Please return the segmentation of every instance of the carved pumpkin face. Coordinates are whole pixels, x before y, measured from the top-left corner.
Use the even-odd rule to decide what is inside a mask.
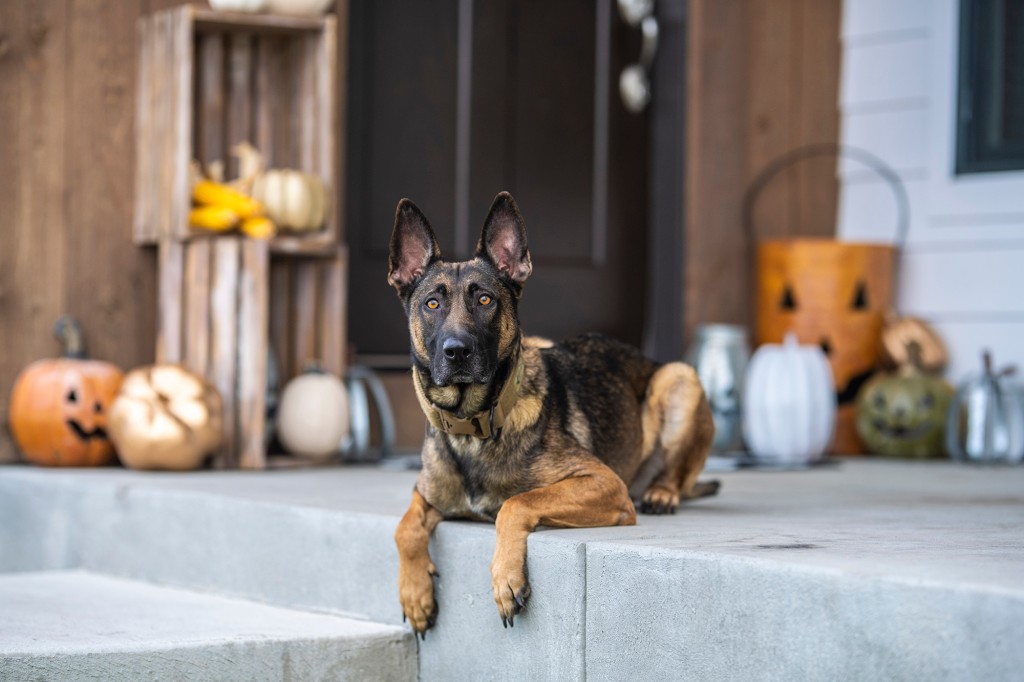
[[[36,464],[51,466],[97,466],[110,463],[114,458],[114,452],[106,431],[108,409],[121,384],[122,373],[116,366],[105,362],[70,359],[39,360],[25,369],[17,379],[12,393],[9,418],[13,435],[25,459]]]
[[[947,411],[953,391],[943,380],[916,372],[904,372],[899,375],[883,375],[873,378],[862,390],[857,401],[857,429],[872,453],[886,456],[922,458],[942,455]]]
[[[757,329],[758,343],[780,343],[788,331],[794,332],[801,343],[819,345],[829,359],[836,387],[839,411],[834,450],[852,454],[862,449],[854,427],[854,403],[859,390],[872,375],[880,359],[882,329],[892,296],[891,274],[894,250],[888,246],[846,243],[830,240],[801,239],[797,240],[762,242],[758,252],[759,277],[758,282]]]

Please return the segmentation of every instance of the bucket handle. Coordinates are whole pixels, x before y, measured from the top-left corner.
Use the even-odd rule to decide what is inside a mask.
[[[753,210],[756,200],[764,188],[778,173],[795,162],[817,157],[826,156],[857,161],[872,170],[886,182],[892,190],[896,201],[898,214],[897,218],[895,246],[901,251],[905,245],[909,229],[910,213],[909,200],[905,185],[895,170],[878,156],[866,150],[850,145],[827,142],[802,145],[780,155],[767,164],[755,177],[748,186],[743,199],[743,222],[752,246],[754,242]]]

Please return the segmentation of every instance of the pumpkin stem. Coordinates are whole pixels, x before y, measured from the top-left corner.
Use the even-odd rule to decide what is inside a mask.
[[[916,370],[923,371],[922,356],[922,351],[920,343],[916,340],[912,340],[907,343],[907,354],[909,364]]]
[[[84,336],[81,326],[76,319],[69,315],[63,315],[57,321],[53,330],[54,335],[61,343],[63,349],[64,357],[75,359],[84,359],[86,355]]]

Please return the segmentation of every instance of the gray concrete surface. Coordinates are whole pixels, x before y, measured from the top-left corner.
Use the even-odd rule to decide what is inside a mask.
[[[635,528],[545,530],[531,535],[529,569],[535,596],[514,629],[503,630],[491,598],[488,569],[495,539],[492,526],[444,522],[432,548],[438,568],[439,624],[420,645],[421,679],[616,679],[625,674],[640,679],[792,679],[964,679],[1017,679],[1024,668],[1024,647],[1007,645],[1024,637],[1024,469],[975,469],[944,463],[851,462],[802,472],[739,472],[714,475],[725,483],[720,497],[695,503],[671,517],[642,517]],[[391,536],[411,492],[414,474],[354,468],[264,473],[145,474],[114,469],[66,472],[10,467],[0,469],[0,517],[15,522],[0,524],[0,571],[79,566],[103,572],[235,595],[290,607],[330,611],[397,625],[396,558]]]
[[[353,680],[380,680],[409,681],[417,679],[416,649],[411,637],[400,628],[285,609],[112,578],[79,571],[60,571],[0,575],[0,680]]]

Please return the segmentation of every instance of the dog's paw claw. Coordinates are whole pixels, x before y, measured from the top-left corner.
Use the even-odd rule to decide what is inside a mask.
[[[525,566],[517,570],[497,570],[492,567],[492,574],[494,597],[504,628],[514,627],[514,617],[525,609],[530,593],[530,588],[526,575]]]
[[[674,514],[679,503],[679,495],[659,485],[653,485],[644,493],[641,503],[641,512],[645,514],[652,514],[656,515],[669,514]]]

